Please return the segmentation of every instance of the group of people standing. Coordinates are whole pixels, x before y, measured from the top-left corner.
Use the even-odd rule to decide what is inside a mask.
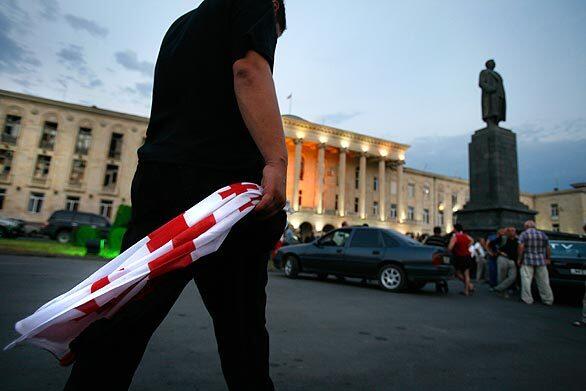
[[[514,227],[501,228],[495,234],[476,240],[466,233],[461,224],[455,224],[453,232],[443,237],[440,227],[434,227],[434,234],[426,239],[425,244],[446,247],[452,255],[456,276],[464,285],[464,289],[461,293],[467,296],[471,295],[474,291],[471,275],[472,270],[476,269],[476,281],[481,282],[486,280],[491,287],[491,291],[498,293],[508,298],[511,293],[520,289],[521,293],[521,300],[527,304],[533,304],[531,285],[535,278],[542,302],[547,305],[553,305],[554,297],[550,285],[547,267],[550,263],[551,252],[547,235],[536,229],[534,220],[525,221],[523,232],[519,235]]]

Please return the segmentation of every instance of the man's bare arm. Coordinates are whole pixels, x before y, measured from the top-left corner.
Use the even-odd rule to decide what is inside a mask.
[[[262,199],[255,209],[259,216],[268,217],[278,212],[285,205],[286,199],[285,191],[287,174],[287,164],[288,158],[282,121],[278,105],[274,83],[270,67],[265,58],[253,51],[249,51],[246,56],[233,64],[234,88],[239,108],[245,123],[265,161],[262,184],[265,191]]]

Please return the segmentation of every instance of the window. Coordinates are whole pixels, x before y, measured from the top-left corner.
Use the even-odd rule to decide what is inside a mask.
[[[110,226],[109,220],[107,218],[99,216],[92,215],[88,216],[90,217],[91,224],[99,228],[108,227]],[[108,201],[111,202],[113,201]]]
[[[299,179],[302,180],[304,179],[305,164],[305,160],[304,157],[301,157],[300,168],[300,172]]]
[[[344,247],[350,235],[350,230],[346,229],[342,229],[330,233],[326,235],[319,240],[319,244],[324,246]]]
[[[444,225],[444,213],[443,211],[439,211],[438,214],[438,220],[437,225],[441,227]]]
[[[3,209],[3,204],[5,199],[6,193],[6,189],[4,188],[0,188],[0,209]]]
[[[407,220],[412,221],[414,221],[415,211],[414,207],[410,206],[408,207],[407,216]]]
[[[458,206],[458,193],[452,193],[451,199],[452,203],[452,207],[456,206],[457,204]]]
[[[430,218],[429,209],[423,209],[422,219],[425,224],[429,224],[430,220]]]
[[[302,190],[299,190],[298,197],[298,204],[300,208],[302,204]]]
[[[339,196],[337,193],[335,196],[335,208],[334,208],[337,212],[339,208],[339,206],[338,208]]]
[[[392,237],[391,234],[388,233],[384,231],[383,230],[382,235],[383,241],[386,247],[398,247],[399,245],[395,238]]]
[[[379,231],[374,229],[357,229],[354,234],[351,243],[351,247],[381,247],[381,243],[379,235]]]
[[[355,189],[359,189],[360,181],[360,168],[358,165],[355,170]]]
[[[552,231],[556,232],[560,232],[560,225],[556,223],[555,223],[553,224],[552,225]]]
[[[13,152],[10,150],[4,149],[0,149],[0,179],[6,180],[10,174],[13,156]]]
[[[74,196],[67,196],[66,200],[65,209],[69,211],[78,211],[80,199],[80,197]]]
[[[51,156],[43,155],[38,155],[34,171],[33,178],[39,181],[45,181],[47,178],[49,173],[51,161]]]
[[[102,199],[100,202],[99,209],[99,214],[104,217],[106,218],[110,218],[112,213],[113,204],[113,200],[106,200]]]
[[[51,122],[46,121],[44,124],[41,136],[39,143],[39,148],[50,150],[53,150],[54,148],[57,131],[58,126],[57,123]]]
[[[550,212],[551,218],[555,219],[559,217],[559,207],[557,203],[555,203],[550,205]]]
[[[379,211],[379,206],[377,201],[373,201],[372,210],[372,212],[373,216],[377,216]]]
[[[44,200],[44,193],[40,193],[32,192],[30,195],[28,206],[28,211],[32,213],[40,213],[42,209],[42,207]]]
[[[377,191],[378,189],[378,178],[379,177],[375,176],[373,178],[373,191]]]
[[[397,205],[395,204],[391,204],[390,207],[389,211],[389,215],[390,219],[395,220],[396,220],[397,216]]]
[[[6,118],[4,128],[1,137],[1,141],[5,143],[15,145],[19,134],[21,121],[21,117],[12,115],[7,115]]]
[[[92,130],[88,128],[81,127],[79,130],[76,142],[75,149],[75,154],[83,155],[87,155],[91,144],[92,136]]]
[[[391,181],[390,186],[390,193],[392,194],[396,194],[397,192],[397,182],[395,181]]]
[[[357,213],[358,213],[359,207],[359,198],[355,198],[354,201],[354,212]]]
[[[104,178],[103,187],[108,190],[113,190],[116,188],[118,171],[118,167],[119,166],[115,165],[108,164],[106,170],[106,172]]]
[[[409,185],[408,183],[408,197],[410,198],[414,198],[415,196],[415,184],[410,183]]]
[[[112,133],[109,150],[108,155],[109,158],[118,159],[120,159],[122,152],[122,150],[123,134],[117,133]]]
[[[83,184],[85,170],[86,166],[86,161],[78,159],[74,159],[72,165],[69,181],[70,185],[75,185],[79,186]]]

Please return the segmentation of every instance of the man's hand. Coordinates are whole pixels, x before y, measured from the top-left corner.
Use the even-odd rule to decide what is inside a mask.
[[[286,163],[281,162],[277,163],[267,163],[263,170],[262,186],[265,191],[261,200],[254,210],[259,218],[269,218],[282,210],[286,203],[286,196],[285,194],[286,188],[287,168]]]
[[[551,259],[547,258],[545,260],[545,265],[551,265]]]
[[[522,265],[522,261],[517,261],[517,266],[521,267]]]

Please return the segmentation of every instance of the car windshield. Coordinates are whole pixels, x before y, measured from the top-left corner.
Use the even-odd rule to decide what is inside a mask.
[[[552,256],[561,257],[571,257],[586,258],[586,242],[555,241],[551,241],[550,244]]]

